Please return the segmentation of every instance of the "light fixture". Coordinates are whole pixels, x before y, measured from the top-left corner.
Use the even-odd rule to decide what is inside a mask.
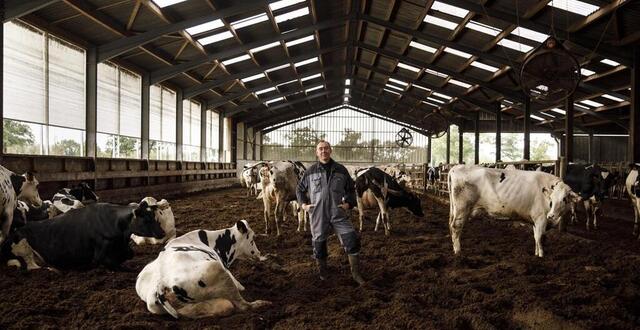
[[[319,77],[322,75],[319,73],[316,74],[304,77],[299,80],[302,82],[308,80],[314,79]]]
[[[392,78],[389,78],[389,81],[406,87],[407,85],[408,87],[408,83]]]
[[[187,0],[153,0],[153,1],[158,7],[163,8],[175,4],[186,1]]]
[[[300,9],[296,10],[280,15],[276,16],[275,19],[276,23],[281,23],[285,21],[291,20],[309,14],[309,10],[308,6]]]
[[[270,9],[273,11],[299,3],[306,1],[304,0],[280,0],[282,1],[277,1],[269,4]]]
[[[517,42],[504,38],[497,43],[501,46],[525,53],[530,51],[533,47]]]
[[[552,109],[551,110],[551,111],[564,115],[566,114],[566,111],[558,108],[554,108]]]
[[[230,24],[232,28],[237,29],[239,29],[266,21],[268,20],[268,17],[265,12],[257,15],[243,19],[233,22]]]
[[[469,21],[471,22],[467,23],[466,28],[467,28],[486,34],[493,36],[497,36],[501,31],[501,30],[491,26],[479,22],[473,21]]]
[[[274,103],[279,101],[284,100],[284,97],[279,97],[272,99],[264,102],[264,104],[268,106],[269,104]]]
[[[290,47],[303,43],[313,40],[314,40],[314,35],[310,35],[308,36],[294,40],[287,42],[285,46]]]
[[[603,97],[617,102],[623,102],[624,100],[620,98],[607,94],[600,95]]]
[[[264,73],[260,73],[258,74],[241,79],[242,82],[248,82],[259,79],[265,77],[266,77]]]
[[[265,70],[266,73],[268,73],[282,69],[288,67],[290,67],[290,64],[284,64],[279,66],[278,66]]]
[[[198,34],[207,31],[213,30],[224,26],[224,23],[219,19],[218,19],[198,25],[186,29],[186,33],[187,32],[192,35]]]
[[[427,52],[434,53],[438,50],[437,49],[423,44],[419,43],[415,41],[411,41],[410,44],[410,46]]]
[[[471,63],[471,67],[472,66],[491,72],[494,73],[499,70],[497,67],[495,67],[476,61],[475,61]]]
[[[521,27],[517,27],[510,33],[512,34],[520,37],[539,42],[542,42],[546,40],[549,36],[545,34]]]
[[[324,85],[320,85],[320,86],[313,87],[305,90],[305,94],[306,93],[320,89],[321,89],[325,86]]]
[[[205,45],[214,43],[223,40],[228,39],[233,37],[233,36],[230,31],[226,31],[221,33],[220,33],[210,36],[198,39],[198,41],[201,45]]]
[[[318,58],[316,57],[314,57],[312,58],[298,62],[294,63],[294,67],[304,66],[304,65],[316,62],[318,61]]]
[[[425,19],[424,17],[424,22],[442,27],[450,30],[454,30],[457,26],[459,24],[430,15],[426,15]]]
[[[387,84],[384,86],[396,89],[402,91],[404,91],[404,89],[400,87],[394,85],[388,84]]]
[[[420,72],[420,69],[416,67],[402,63],[403,62],[398,62],[397,66],[400,68],[415,72]]]
[[[276,41],[262,46],[256,47],[250,50],[251,53],[255,53],[268,49],[275,47],[280,45],[280,42]]]
[[[448,82],[455,85],[465,88],[468,88],[472,86],[472,85],[458,80],[452,79],[451,78]]]
[[[246,54],[245,54],[226,60],[221,63],[226,66],[229,65],[246,60],[250,59],[250,56]]]
[[[444,52],[445,52],[462,57],[466,59],[467,59],[473,56],[472,55],[458,50],[450,47],[446,47],[444,48]]]
[[[611,66],[618,66],[621,64],[617,62],[609,59],[604,59],[600,61],[601,63]]]
[[[594,107],[601,107],[604,105],[601,103],[590,100],[583,100],[578,102]]]
[[[462,18],[464,18],[469,12],[469,11],[458,7],[447,4],[437,1],[435,1],[431,7],[431,10],[440,11],[440,12],[455,16]]]
[[[275,87],[271,87],[269,88],[263,89],[255,92],[256,95],[258,95],[270,92],[276,90],[276,88]]]

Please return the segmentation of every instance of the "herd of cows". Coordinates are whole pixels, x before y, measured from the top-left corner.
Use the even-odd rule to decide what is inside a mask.
[[[38,192],[38,181],[32,173],[18,175],[0,166],[0,203],[2,210],[0,233],[0,261],[8,265],[28,270],[44,268],[57,272],[61,269],[103,266],[115,270],[126,270],[122,263],[133,257],[132,244],[164,244],[157,258],[146,265],[138,275],[135,290],[151,313],[193,318],[228,315],[234,312],[269,305],[266,300],[246,301],[241,294],[244,289],[228,269],[235,260],[265,260],[256,245],[254,232],[245,220],[238,221],[231,227],[217,230],[199,229],[176,237],[175,219],[169,202],[145,196],[138,204],[118,205],[100,202],[94,191],[85,183],[58,191],[50,201],[43,201]],[[540,170],[499,169],[470,165],[457,165],[448,169],[447,181],[450,201],[449,227],[455,255],[461,251],[460,235],[468,218],[482,214],[501,219],[524,219],[533,223],[536,256],[543,257],[541,239],[548,225],[558,225],[562,219],[575,219],[575,208],[582,203],[587,211],[587,228],[597,226],[596,214],[617,175],[595,165],[588,166],[573,164],[568,166],[564,179]],[[307,229],[308,216],[296,201],[296,188],[306,169],[305,165],[295,160],[246,164],[239,179],[249,195],[263,201],[264,208],[265,234],[274,233],[280,235],[279,221],[286,219],[289,207],[298,221],[298,231]],[[378,212],[375,229],[382,223],[386,236],[392,232],[388,209],[405,208],[417,217],[424,217],[420,199],[413,191],[416,187],[411,177],[397,166],[366,167],[346,166],[355,183],[360,230],[363,231],[364,210],[374,209]],[[634,235],[638,235],[638,221],[640,217],[640,166],[634,164],[626,177],[625,186],[634,208]]]

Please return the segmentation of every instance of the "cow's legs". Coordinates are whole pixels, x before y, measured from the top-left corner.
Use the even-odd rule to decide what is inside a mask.
[[[640,216],[640,200],[631,196],[631,200],[634,211],[634,226],[633,235],[636,236],[638,235],[639,224],[638,223]]]
[[[357,204],[359,215],[359,229],[361,233],[363,230],[364,211],[364,207],[363,204],[362,199],[359,195],[357,198]]]
[[[377,202],[379,207],[380,213],[377,220],[376,221],[376,228],[377,230],[379,220],[383,220],[382,221],[385,231],[385,235],[389,235],[391,227],[390,225],[390,221],[388,211],[386,204],[382,196],[381,197],[375,196],[375,198]]]
[[[21,257],[25,262],[28,270],[38,269],[41,268],[35,261],[35,254],[33,250],[29,244],[26,239],[22,238],[18,243],[11,244],[11,252],[17,257]]]
[[[586,217],[586,229],[589,230],[590,228],[590,221],[592,210],[591,200],[584,200],[583,203],[585,209]]]
[[[597,229],[597,213],[600,207],[600,203],[597,201],[593,202],[592,205],[593,213],[592,211],[593,221],[593,228],[596,229]]]
[[[280,234],[279,228],[278,221],[279,216],[283,216],[285,208],[286,208],[286,202],[282,200],[278,197],[277,199],[276,197],[275,216],[274,215],[275,220],[276,234],[278,237]]]
[[[535,243],[535,255],[539,257],[543,257],[543,251],[542,244],[541,240],[546,228],[546,221],[542,221],[538,222],[535,222],[533,227]]]
[[[268,235],[269,223],[269,219],[271,207],[267,194],[263,189],[263,204],[264,210],[263,212],[265,224],[265,235]]]
[[[7,206],[0,217],[0,220],[2,224],[0,228],[1,232],[0,233],[0,243],[2,243],[9,235],[10,228],[13,221],[13,217],[14,209]]]
[[[376,219],[376,223],[374,229],[374,231],[377,231],[378,229],[379,224],[381,220],[381,214],[383,213],[379,212],[378,213]]]

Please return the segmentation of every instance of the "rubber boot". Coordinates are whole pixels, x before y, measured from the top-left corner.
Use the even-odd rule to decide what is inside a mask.
[[[360,273],[359,266],[359,256],[356,254],[349,254],[348,257],[349,262],[353,279],[360,285],[363,285],[365,282]]]
[[[323,281],[327,279],[328,275],[327,263],[327,259],[315,259],[317,260],[318,270],[319,279]]]

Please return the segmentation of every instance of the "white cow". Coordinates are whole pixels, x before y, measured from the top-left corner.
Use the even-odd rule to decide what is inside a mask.
[[[578,197],[570,188],[557,177],[543,172],[525,171],[515,171],[486,168],[470,165],[457,165],[449,171],[450,209],[449,224],[454,253],[457,254],[461,251],[460,242],[461,231],[468,218],[483,214],[499,218],[506,218],[519,217],[533,222],[533,227],[535,243],[535,256],[543,257],[541,238],[545,231],[548,221],[556,226]]]
[[[163,238],[159,239],[152,237],[145,237],[132,234],[131,238],[137,245],[150,244],[162,244],[171,239],[176,238],[175,218],[170,205],[168,201],[164,199],[156,203],[155,199],[151,197],[147,197],[150,205],[156,204],[158,206],[155,212],[155,219],[160,225],[165,234]],[[139,206],[135,202],[129,205],[132,206]]]
[[[41,205],[42,201],[39,195],[37,187],[39,183],[32,173],[28,172],[22,175],[16,174],[4,167],[0,165],[0,244],[8,237],[13,220],[13,214],[17,206],[17,201],[21,200],[37,207]]]
[[[272,164],[268,172],[268,183],[263,184],[263,190],[258,197],[263,199],[264,208],[265,230],[265,234],[268,234],[269,228],[269,219],[271,215],[271,209],[274,208],[274,217],[277,236],[280,235],[278,224],[280,219],[286,222],[286,214],[285,209],[290,202],[296,200],[296,189],[299,181],[299,177],[296,173],[297,166],[292,162],[288,161],[280,161]],[[305,218],[304,212],[301,207],[297,210],[299,225]],[[260,172],[261,178],[267,174],[263,174],[264,168]]]
[[[638,235],[640,214],[640,177],[639,172],[640,164],[634,164],[632,168],[627,177],[625,182],[625,186],[634,210],[634,227],[633,234],[634,236]]]
[[[154,314],[170,314],[176,319],[181,316],[192,318],[223,316],[229,315],[236,309],[242,311],[252,308],[256,308],[270,304],[266,301],[258,300],[251,302],[246,301],[239,292],[245,289],[234,277],[227,268],[237,259],[264,260],[254,241],[254,234],[246,220],[240,220],[232,227],[216,231],[202,230],[195,230],[177,238],[170,240],[155,260],[145,266],[138,276],[136,283],[136,293],[146,304],[149,311]]]

